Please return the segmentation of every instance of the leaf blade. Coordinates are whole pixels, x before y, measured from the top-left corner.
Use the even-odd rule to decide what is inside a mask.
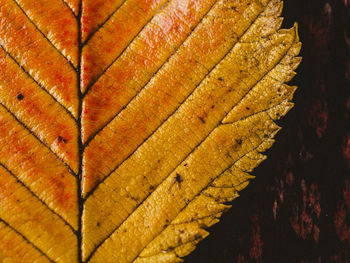
[[[255,44],[240,43],[234,50],[226,61],[226,65],[216,70],[210,82],[203,84],[202,90],[191,95],[196,96],[198,100],[190,99],[184,104],[187,109],[176,115],[180,117],[171,117],[173,124],[168,127],[155,132],[155,137],[148,140],[127,162],[123,164],[108,178],[100,186],[86,201],[83,215],[85,221],[94,220],[98,221],[103,231],[102,235],[106,236],[106,229],[111,229],[115,225],[114,231],[118,231],[119,225],[133,215],[133,207],[138,207],[152,192],[166,174],[165,172],[174,169],[169,163],[170,155],[175,164],[183,161],[182,152],[187,147],[186,154],[191,154],[198,147],[197,143],[202,143],[204,139],[196,138],[200,134],[210,134],[211,130],[201,131],[203,125],[220,126],[220,117],[213,113],[204,123],[197,115],[201,113],[201,99],[207,102],[211,102],[211,97],[215,96],[227,99],[233,107],[249,94],[250,89],[247,90],[248,85],[242,81],[234,96],[226,94],[233,82],[237,87],[237,79],[230,80],[225,89],[218,91],[220,75],[242,77],[242,75],[228,71],[229,65],[239,72],[250,67],[256,68],[254,59],[250,63],[244,58],[237,59],[242,51],[241,45],[245,46],[249,45],[256,48]],[[260,77],[256,81],[252,75],[247,75],[245,80],[251,76],[250,82],[254,85],[267,77],[273,70],[294,47],[298,41],[295,27],[290,30],[277,33],[271,41],[266,41],[265,52],[276,59],[273,63],[268,61],[266,67],[261,65]],[[94,241],[100,228],[89,224],[90,229],[84,229],[84,234],[94,233]],[[104,206],[103,212],[91,214],[87,211],[93,211],[102,205]],[[223,119],[231,109],[222,107],[221,112]],[[216,102],[208,103],[206,111],[210,113],[210,105],[220,105],[218,98]],[[196,132],[185,131],[186,127],[190,127],[192,122]],[[213,92],[205,95],[205,84],[209,85],[207,89]],[[122,209],[114,210],[110,205],[112,204]],[[167,139],[171,132],[176,139]],[[152,152],[148,149],[158,149],[159,153]],[[114,201],[107,201],[106,197],[114,199]],[[240,94],[245,88],[247,94]],[[209,116],[204,110],[203,116]],[[285,45],[279,45],[275,43],[285,43]],[[282,58],[279,56],[282,49]],[[106,238],[111,238],[110,233]],[[289,70],[295,70],[291,66]]]
[[[111,0],[107,1],[55,0],[0,0],[0,238],[0,261],[71,262],[182,262],[182,258],[195,249],[197,243],[208,235],[207,228],[218,222],[221,215],[230,207],[225,204],[236,198],[253,177],[249,173],[266,158],[262,153],[272,146],[274,136],[280,128],[274,123],[293,107],[292,99],[296,88],[284,84],[295,76],[294,71],[300,62],[298,56],[300,45],[296,27],[281,31],[282,0],[245,0],[241,1],[221,0]]]

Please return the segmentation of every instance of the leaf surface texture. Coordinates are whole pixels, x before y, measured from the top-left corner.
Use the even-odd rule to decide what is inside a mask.
[[[94,1],[62,0],[0,0],[0,262],[179,262],[194,249],[198,242],[208,235],[207,228],[218,222],[221,215],[230,207],[227,203],[236,198],[253,177],[250,173],[266,157],[262,154],[273,145],[273,136],[281,129],[274,123],[294,106],[291,101],[296,88],[285,84],[294,77],[294,71],[300,62],[298,55],[301,46],[296,25],[290,29],[281,29],[282,0],[98,0]]]

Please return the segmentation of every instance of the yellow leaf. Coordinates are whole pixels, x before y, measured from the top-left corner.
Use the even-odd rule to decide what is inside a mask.
[[[300,61],[298,55],[300,48],[296,25],[290,29],[281,29],[282,0],[91,0],[0,0],[0,262],[179,262],[194,249],[197,243],[208,235],[207,228],[218,222],[223,212],[230,208],[227,203],[235,199],[254,177],[250,173],[265,157],[262,153],[273,145],[273,138],[279,129],[275,122],[292,108],[292,98],[295,88],[287,85]]]

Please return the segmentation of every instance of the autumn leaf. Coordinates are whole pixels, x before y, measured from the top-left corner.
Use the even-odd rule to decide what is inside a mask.
[[[281,0],[121,0],[107,1],[51,0],[0,0],[0,236],[0,262],[178,262],[193,250],[198,242],[209,234],[205,229],[216,223],[223,212],[230,207],[226,203],[232,201],[253,177],[249,173],[266,157],[261,153],[272,146],[274,136],[280,128],[274,123],[294,105],[290,102],[296,88],[283,84],[291,79],[300,60],[297,56],[300,49],[296,25],[290,29],[280,29],[282,4]]]

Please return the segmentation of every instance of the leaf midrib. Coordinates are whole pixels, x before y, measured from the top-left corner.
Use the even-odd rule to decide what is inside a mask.
[[[77,196],[79,212],[78,215],[78,223],[77,242],[78,262],[81,263],[83,262],[82,257],[82,216],[83,208],[82,185],[82,164],[84,149],[82,139],[82,107],[83,95],[81,89],[81,61],[83,44],[82,43],[81,23],[82,11],[82,0],[79,0],[78,15],[76,16],[78,31],[78,64],[76,72],[77,72],[77,85],[79,102],[78,107],[78,120],[77,124],[78,134],[79,159],[77,181]]]

